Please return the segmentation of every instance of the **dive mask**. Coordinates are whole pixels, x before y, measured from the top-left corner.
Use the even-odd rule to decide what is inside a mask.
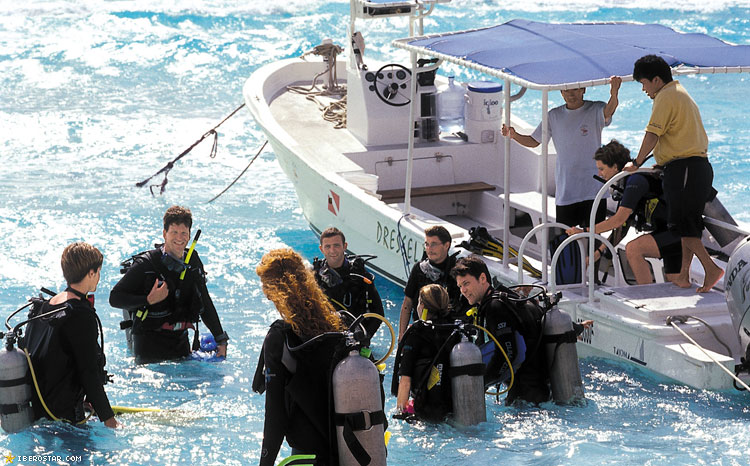
[[[428,279],[432,282],[437,282],[443,275],[443,271],[431,264],[429,260],[425,259],[419,263],[420,269]]]
[[[182,260],[175,259],[174,257],[167,253],[163,251],[161,258],[162,264],[170,271],[180,273],[185,270],[186,270],[187,266]]]

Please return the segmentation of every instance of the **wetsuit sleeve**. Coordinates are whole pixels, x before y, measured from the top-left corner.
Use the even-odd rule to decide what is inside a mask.
[[[148,305],[147,298],[148,292],[144,293],[145,283],[148,276],[151,281],[149,288],[153,286],[153,282],[157,277],[156,273],[148,262],[143,260],[136,260],[126,273],[112,289],[109,298],[109,302],[112,307],[131,310]]]
[[[624,190],[623,196],[620,203],[620,207],[623,207],[635,210],[640,200],[648,193],[649,187],[648,180],[643,175],[635,174],[629,177]]]
[[[519,349],[516,337],[516,329],[514,328],[510,313],[499,300],[493,300],[489,307],[486,317],[487,330],[493,334],[500,344],[507,355],[510,361],[515,361],[519,355]],[[492,378],[498,378],[492,375],[500,374],[504,379],[509,372],[508,365],[504,357],[498,353],[494,359],[494,364],[491,362],[488,368],[488,375]]]
[[[384,317],[384,311],[382,301],[374,283],[368,285],[368,298],[371,302],[368,307],[370,312],[378,314]],[[382,323],[379,319],[373,318],[365,319],[364,326],[369,337],[374,335]]]
[[[114,416],[111,406],[103,386],[100,362],[98,355],[102,352],[97,340],[98,332],[98,327],[92,311],[88,309],[83,309],[74,303],[75,309],[66,323],[62,328],[62,335],[67,341],[71,349],[79,382],[83,387],[87,401],[91,403],[100,420],[104,421]]]
[[[201,319],[209,330],[215,337],[222,334],[224,332],[216,309],[209,294],[207,287],[202,263],[194,251],[194,256],[191,262],[195,261],[198,269],[193,272],[196,274],[196,284],[202,304],[203,311],[201,315]]]
[[[273,466],[286,433],[289,420],[285,405],[286,370],[281,363],[284,341],[283,332],[272,328],[266,336],[263,347],[265,366],[266,387],[265,402],[265,415],[262,448],[260,462],[260,466]]]
[[[417,357],[417,348],[415,345],[414,333],[407,335],[400,350],[400,362],[397,375],[400,376],[414,376],[415,368]]]

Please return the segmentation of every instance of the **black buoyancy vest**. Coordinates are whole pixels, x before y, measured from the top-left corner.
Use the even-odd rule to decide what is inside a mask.
[[[40,391],[50,410],[58,417],[67,415],[55,411],[55,400],[66,394],[58,393],[60,389],[76,386],[76,370],[68,354],[61,350],[60,329],[69,318],[71,312],[87,312],[74,310],[69,302],[52,305],[48,299],[31,297],[32,307],[28,315],[29,320],[23,336],[19,341],[19,347],[28,350],[35,371]],[[106,359],[103,351],[104,341],[101,321],[84,294],[68,288],[68,290],[80,297],[82,305],[89,307],[97,323],[99,342],[97,357],[100,381],[103,385],[109,382],[110,377],[105,369]],[[83,419],[82,401],[84,396],[83,387],[79,387],[78,393],[68,394],[80,401],[76,404],[74,419],[68,419],[74,423]],[[44,416],[45,412],[40,404],[36,390],[33,390],[35,416],[40,417]],[[45,373],[45,368],[50,370],[54,373]]]
[[[369,286],[364,279],[369,280],[371,284],[376,278],[365,269],[364,262],[359,256],[347,256],[339,272],[328,265],[327,261],[315,259],[313,265],[317,283],[338,310],[346,310],[357,316],[371,311],[371,302],[372,298],[369,294]]]
[[[142,326],[148,329],[155,329],[161,327],[164,323],[187,322],[198,322],[203,306],[200,292],[195,281],[203,278],[203,272],[201,268],[193,265],[187,265],[187,271],[183,280],[179,279],[180,273],[169,271],[162,261],[162,252],[160,247],[137,254],[131,258],[131,265],[140,262],[149,262],[157,275],[157,279],[164,280],[170,291],[166,299],[158,303],[146,306],[142,309],[132,310],[134,327]],[[144,280],[142,292],[147,294],[154,284],[148,280]],[[128,266],[127,261],[122,264],[126,273]]]
[[[661,231],[666,229],[667,223],[667,210],[662,187],[662,180],[658,174],[648,173],[639,173],[648,181],[649,185],[648,192],[639,201],[633,213],[633,226],[639,231]]]

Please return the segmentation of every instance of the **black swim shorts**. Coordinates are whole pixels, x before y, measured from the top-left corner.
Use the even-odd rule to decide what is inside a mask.
[[[664,264],[664,272],[668,274],[676,274],[680,272],[681,268],[682,250],[680,238],[673,232],[668,230],[653,233],[652,235],[657,245],[659,252]]]
[[[680,237],[701,237],[704,226],[702,216],[705,204],[709,197],[713,179],[713,170],[706,157],[695,156],[687,158],[677,159],[667,164],[664,169],[663,184],[663,189],[666,199],[668,214],[668,226]]]

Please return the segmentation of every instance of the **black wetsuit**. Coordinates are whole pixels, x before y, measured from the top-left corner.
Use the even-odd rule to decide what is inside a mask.
[[[162,261],[162,251],[157,244],[157,248],[140,254],[134,257],[132,265],[110,293],[110,305],[114,307],[129,310],[133,321],[132,328],[133,350],[137,363],[152,362],[183,357],[190,354],[191,348],[188,338],[188,330],[184,327],[184,323],[197,324],[199,317],[220,344],[221,334],[225,336],[215,307],[207,290],[203,265],[196,250],[191,256],[184,280],[180,280],[180,271],[169,270]],[[157,279],[165,281],[169,291],[167,299],[148,306],[147,297]]]
[[[443,421],[452,411],[452,398],[451,383],[448,373],[450,352],[459,337],[452,338],[454,327],[446,325],[448,321],[436,321],[435,325],[419,320],[412,325],[406,332],[400,343],[394,367],[394,373],[391,392],[394,396],[398,395],[399,376],[407,376],[411,378],[411,394],[414,399],[414,409],[417,416],[422,419],[435,422]],[[430,380],[433,369],[440,378]]]
[[[374,284],[375,277],[364,269],[364,265],[356,264],[347,257],[341,267],[337,269],[329,267],[326,260],[316,261],[315,268],[315,276],[318,284],[328,297],[337,310],[345,310],[352,314],[355,318],[365,313],[376,313],[384,317],[382,301]],[[368,337],[372,337],[380,326],[381,321],[375,318],[365,319],[363,324]],[[370,283],[366,282],[362,277],[366,278]]]
[[[628,176],[619,206],[628,208],[632,210],[631,218],[635,228],[640,231],[647,231],[654,238],[664,263],[664,272],[672,274],[679,273],[681,265],[681,241],[679,235],[669,229],[667,219],[668,211],[662,191],[661,180],[653,175],[639,173]]]
[[[450,277],[450,272],[456,263],[456,255],[450,255],[442,264],[434,264],[426,258],[413,266],[406,286],[404,290],[404,295],[412,300],[411,320],[416,321],[421,317],[417,315],[416,311],[420,289],[424,286],[435,283],[441,285],[447,290],[450,300],[451,313],[448,320],[453,320],[462,316],[462,311],[467,307],[454,278]]]
[[[33,366],[44,403],[55,417],[77,423],[85,418],[83,407],[84,399],[91,404],[101,420],[106,420],[114,416],[113,412],[103,386],[106,382],[106,375],[104,371],[105,359],[99,340],[99,326],[94,307],[85,299],[71,299],[62,304],[51,305],[48,301],[41,305],[37,315],[63,307],[63,311],[54,314],[49,317],[32,321],[27,325],[23,345],[30,351]],[[39,401],[36,390],[32,390],[33,395],[32,402],[36,418],[49,417]]]
[[[510,406],[517,398],[536,404],[550,400],[550,393],[545,354],[538,344],[541,334],[540,320],[542,313],[533,303],[510,303],[502,300],[499,293],[490,288],[478,306],[479,324],[493,334],[503,348],[515,369],[513,384],[506,397],[506,404]],[[496,383],[509,381],[509,371],[507,363],[501,353],[496,350],[486,369],[485,382],[488,387]],[[484,336],[481,333],[480,342]]]
[[[332,410],[331,401],[329,396],[331,375],[337,347],[343,340],[343,334],[335,334],[330,337],[325,337],[292,355],[284,346],[288,344],[292,350],[302,344],[302,340],[292,331],[290,325],[278,319],[271,326],[265,338],[261,356],[253,383],[253,390],[259,393],[266,392],[264,430],[260,466],[270,466],[274,464],[284,438],[293,450],[316,455],[318,465],[334,466],[338,464],[335,433],[330,414]],[[294,372],[288,367],[291,359],[295,365]]]

